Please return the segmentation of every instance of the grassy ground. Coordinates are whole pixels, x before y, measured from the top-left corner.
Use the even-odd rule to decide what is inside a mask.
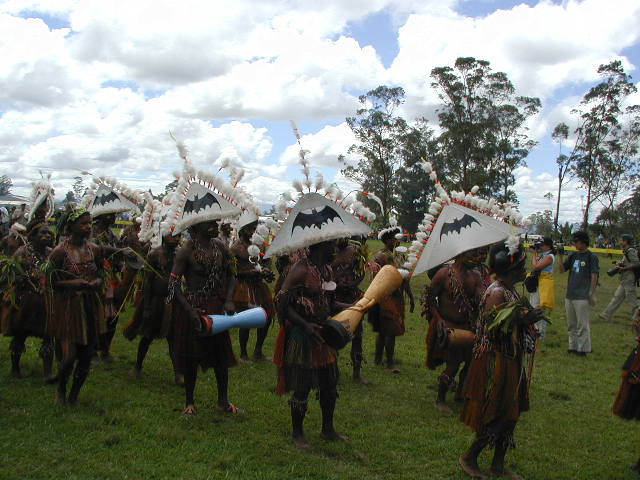
[[[149,351],[142,380],[128,377],[137,347],[118,334],[114,343],[115,364],[95,363],[75,410],[54,405],[54,388],[42,385],[41,367],[37,354],[38,340],[30,339],[23,360],[24,370],[32,375],[19,381],[9,377],[8,338],[0,339],[0,479],[150,479],[179,478],[298,479],[466,478],[456,462],[474,435],[457,420],[461,405],[453,405],[457,415],[446,415],[433,408],[437,372],[424,368],[426,324],[417,311],[407,316],[407,333],[396,342],[402,373],[398,376],[372,364],[374,335],[366,330],[364,375],[375,383],[371,387],[351,383],[348,347],[340,357],[342,376],[336,418],[337,429],[351,437],[351,443],[331,443],[319,439],[320,409],[316,401],[311,401],[305,429],[314,449],[303,452],[290,445],[288,400],[274,395],[275,369],[269,362],[245,363],[231,370],[230,399],[247,411],[236,418],[213,411],[216,396],[213,372],[201,374],[195,394],[200,413],[194,418],[182,418],[183,391],[174,385],[165,342],[157,341]],[[584,359],[566,354],[566,323],[562,302],[552,318],[544,353],[537,356],[532,385],[532,410],[522,416],[516,431],[518,448],[508,454],[507,465],[529,479],[621,479],[638,477],[627,468],[640,454],[637,441],[640,425],[615,418],[610,411],[619,383],[620,366],[634,344],[627,314],[620,313],[610,324],[592,318],[593,353]],[[603,276],[598,309],[610,299],[618,279]],[[412,280],[415,296],[419,297],[426,279],[424,275]],[[562,301],[566,278],[557,274],[557,296]],[[270,331],[266,352],[272,352],[276,331]],[[481,456],[481,466],[488,466],[490,455]],[[601,259],[603,271],[610,260]]]

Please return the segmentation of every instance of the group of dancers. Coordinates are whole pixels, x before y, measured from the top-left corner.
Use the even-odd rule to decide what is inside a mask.
[[[544,308],[535,308],[514,288],[526,275],[526,254],[518,240],[517,211],[477,197],[475,191],[446,193],[436,180],[437,195],[409,248],[400,245],[404,231],[393,222],[377,234],[384,248],[371,257],[366,246],[372,214],[359,200],[350,200],[333,185],[326,185],[320,175],[312,182],[307,161],[301,151],[304,180],[294,182],[298,195],[284,194],[276,207],[277,218],[261,221],[258,207],[240,185],[242,170],[226,166],[230,179],[194,168],[179,148],[185,162],[176,189],[160,200],[138,194],[113,179],[98,177],[79,205],[69,208],[53,232],[48,221],[54,207],[52,187],[46,177],[35,183],[26,227],[12,226],[13,246],[2,264],[3,302],[0,311],[0,329],[11,339],[11,375],[21,377],[20,360],[28,336],[40,337],[45,382],[57,385],[56,402],[75,405],[96,354],[111,362],[110,350],[118,320],[133,305],[133,313],[122,331],[127,339],[140,339],[132,375],[139,378],[149,346],[156,339],[167,339],[176,383],[185,386],[184,416],[196,416],[195,389],[199,369],[214,369],[219,411],[235,415],[242,410],[228,399],[229,368],[237,364],[229,330],[210,335],[203,326],[203,315],[228,314],[260,306],[266,312],[267,322],[257,330],[253,359],[266,360],[263,344],[276,317],[279,327],[273,359],[277,372],[276,394],[292,393],[289,400],[293,441],[299,448],[310,448],[303,426],[310,392],[317,389],[322,416],[321,436],[329,440],[348,440],[334,428],[334,413],[338,396],[338,349],[324,335],[332,316],[349,309],[364,296],[360,286],[368,271],[372,277],[387,264],[397,269],[405,279],[368,309],[368,318],[376,334],[374,361],[399,374],[394,355],[396,337],[404,335],[405,299],[415,309],[409,278],[425,270],[431,279],[422,297],[423,315],[429,323],[426,339],[426,366],[432,370],[442,366],[434,405],[448,413],[447,392],[464,402],[461,418],[477,435],[458,461],[471,477],[485,477],[477,458],[488,446],[495,449],[489,473],[519,478],[504,467],[505,454],[514,443],[514,430],[521,413],[529,410],[529,389],[537,336],[536,323],[544,322]],[[626,418],[640,419],[640,349],[635,349],[625,366],[623,383],[613,411]],[[362,374],[362,322],[349,331],[353,381],[369,383]],[[117,214],[136,211],[139,217],[117,237],[112,232]],[[249,329],[240,329],[240,359],[249,360]],[[436,174],[428,163],[424,169],[433,180]],[[471,219],[455,227],[465,214]],[[376,201],[374,194],[361,192]]]

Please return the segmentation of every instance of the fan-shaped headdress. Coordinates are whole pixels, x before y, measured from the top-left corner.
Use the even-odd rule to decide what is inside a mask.
[[[177,175],[179,178],[177,187],[172,199],[172,205],[166,220],[162,224],[163,235],[171,231],[174,235],[182,232],[196,224],[209,221],[226,219],[230,221],[240,215],[248,200],[247,194],[238,185],[244,174],[243,168],[229,167],[228,162],[224,162],[217,174],[197,169],[190,163],[187,157],[187,150],[183,143],[177,142],[178,150],[184,161],[184,167],[181,173]],[[223,169],[227,169],[230,173],[230,181],[225,180],[218,174]]]
[[[292,252],[317,243],[355,235],[367,235],[372,231],[362,220],[372,221],[376,216],[360,202],[344,194],[337,186],[326,184],[321,173],[317,172],[315,182],[311,178],[311,170],[306,156],[307,152],[301,148],[299,154],[304,180],[294,180],[293,186],[299,193],[296,199],[288,192],[283,194],[276,207],[279,229],[264,257],[270,257]],[[300,144],[300,136],[297,128],[292,121],[293,131]],[[295,201],[294,207],[288,206]]]
[[[115,214],[127,212],[131,212],[136,215],[140,214],[139,204],[142,203],[143,197],[136,191],[119,182],[112,177],[94,177],[92,185],[85,194],[80,202],[80,206],[87,209],[93,218],[107,214]]]
[[[449,195],[439,182],[437,175],[429,162],[424,161],[422,167],[435,184],[437,197],[430,205],[429,210],[418,227],[416,238],[409,249],[409,255],[404,267],[416,274],[427,271],[452,259],[466,251],[504,241],[513,254],[517,251],[519,242],[518,235],[522,231],[521,224],[523,217],[512,205],[500,205],[494,199],[488,200],[475,196],[480,187],[475,186],[467,193],[454,191]]]

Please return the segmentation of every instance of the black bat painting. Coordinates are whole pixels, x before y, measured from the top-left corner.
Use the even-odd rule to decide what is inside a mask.
[[[463,228],[470,227],[475,223],[479,225],[481,224],[473,216],[466,214],[460,219],[455,219],[451,222],[443,223],[441,230],[440,237],[441,240],[443,235],[446,235],[452,232],[460,233]]]
[[[113,192],[111,191],[107,194],[103,194],[95,197],[94,205],[105,205],[112,201],[118,201],[118,196]]]
[[[199,211],[207,207],[216,204],[220,207],[220,203],[219,202],[214,195],[210,193],[206,193],[201,199],[198,194],[196,194],[194,200],[186,200],[184,208],[184,213],[186,214]]]
[[[310,213],[299,212],[296,217],[293,223],[291,236],[296,227],[305,228],[315,227],[319,229],[330,221],[332,221],[337,218],[344,223],[344,222],[336,211],[329,206],[326,206],[319,211],[317,209],[313,208]]]

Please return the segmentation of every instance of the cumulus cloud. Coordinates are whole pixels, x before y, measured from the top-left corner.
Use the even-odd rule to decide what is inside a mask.
[[[356,141],[351,130],[345,122],[335,126],[325,126],[316,133],[303,135],[301,137],[300,143],[303,149],[309,152],[306,157],[312,166],[319,167],[330,167],[337,168],[341,166],[337,156],[345,155],[348,162],[352,162],[356,159],[353,155],[347,154],[348,149]],[[297,165],[299,157],[300,146],[296,143],[292,143],[284,151],[281,155],[279,161],[280,165]]]
[[[481,18],[464,17],[455,11],[457,0],[350,0],[259,2],[253,0],[219,1],[121,0],[6,0],[0,4],[0,53],[4,63],[0,73],[0,168],[14,178],[15,192],[24,194],[40,169],[52,172],[59,195],[65,192],[81,169],[116,177],[136,188],[162,189],[181,165],[170,132],[188,146],[192,163],[215,171],[223,158],[246,169],[245,186],[262,204],[273,204],[297,174],[298,145],[269,123],[293,118],[325,126],[303,136],[302,144],[315,168],[347,190],[354,188],[339,173],[338,155],[345,154],[355,139],[347,125],[339,121],[358,109],[357,95],[382,84],[403,86],[408,98],[400,113],[410,120],[423,115],[435,121],[438,101],[427,76],[432,67],[452,64],[458,55],[489,59],[494,69],[506,71],[521,93],[551,99],[559,89],[596,81],[596,65],[621,57],[628,72],[634,67],[620,54],[640,39],[640,6],[635,0],[618,0],[614,9],[607,0],[566,1],[559,5],[548,1],[496,11]],[[393,18],[400,53],[387,70],[373,47],[348,36],[349,26],[381,11]],[[538,199],[541,190],[555,192],[553,175],[525,169],[518,171],[516,191],[526,212],[544,209],[547,201]],[[560,120],[572,125],[569,113],[579,97],[551,101],[530,124],[532,137],[542,139]],[[567,216],[579,211],[579,195],[573,185],[566,193]],[[347,161],[354,165],[356,158],[348,155]]]
[[[494,70],[505,71],[522,94],[547,98],[556,88],[571,83],[596,80],[596,66],[619,56],[621,50],[638,42],[640,35],[640,4],[633,0],[620,0],[613,9],[608,1],[599,0],[569,1],[559,4],[543,1],[533,6],[522,4],[508,10],[498,10],[482,18],[465,17],[452,10],[447,12],[412,14],[400,29],[398,38],[400,50],[390,69],[390,75],[395,82],[403,84],[409,94],[425,99],[425,103],[437,103],[435,92],[429,88],[429,76],[431,69],[437,66],[452,65],[458,56],[472,56],[490,61]],[[626,60],[626,67],[633,67]]]

